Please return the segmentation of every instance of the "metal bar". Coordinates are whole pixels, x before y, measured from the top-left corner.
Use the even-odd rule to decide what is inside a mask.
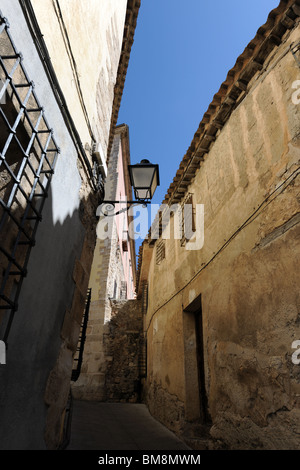
[[[35,126],[34,126],[28,113],[26,108],[25,107],[24,111],[26,119],[32,130],[33,134],[35,134],[39,131],[37,131],[38,125],[41,119],[42,113],[40,115],[37,120],[37,122]]]
[[[103,204],[136,204],[148,204],[151,202],[147,200],[129,201],[112,201],[106,200],[100,203]]]
[[[18,57],[18,55],[20,54],[16,53],[12,55],[6,55],[0,56],[3,58],[1,59],[8,60],[13,59]]]
[[[71,379],[73,381],[77,381],[79,377],[81,370],[82,362],[83,358],[84,346],[86,338],[86,333],[88,321],[89,312],[91,299],[91,288],[89,288],[87,294],[86,305],[82,323],[81,336],[79,346],[79,355],[77,359],[77,366],[75,370],[74,368],[72,372]]]
[[[14,73],[21,62],[21,54],[20,56],[19,54],[15,56],[16,60],[14,65],[11,70],[10,73],[8,72],[6,67],[3,61],[4,58],[5,60],[5,57],[1,56],[0,58],[0,62],[7,78],[9,81],[10,82]]]
[[[0,23],[0,33],[1,35],[3,31],[7,26],[5,22],[4,21],[1,25]]]
[[[30,239],[30,235],[27,234],[23,227],[22,228],[20,223],[10,211],[9,213],[9,209],[6,209],[4,201],[0,198],[0,203],[4,208],[6,210],[5,215],[9,216],[22,232],[29,241]],[[1,219],[0,228],[0,232],[2,228],[1,226],[2,222],[2,220]],[[1,218],[4,219],[4,216]]]
[[[17,190],[19,190],[22,194],[26,201],[30,204],[33,211],[37,214],[36,210],[33,204],[32,203],[32,197],[28,196],[26,192],[23,188],[20,181],[18,180],[14,185],[14,186],[11,192],[10,197],[7,204],[8,209],[10,209],[13,203],[14,199],[16,195]],[[24,170],[27,162],[27,160],[23,166],[23,161],[22,164]],[[35,177],[34,180],[34,182],[39,178]],[[36,187],[36,182],[35,185]]]
[[[42,151],[43,152],[45,153],[52,150],[48,150],[48,146],[52,137],[52,129],[49,129],[49,135],[46,142],[45,146],[43,146],[40,140],[38,133],[37,132],[36,138],[39,144]],[[54,151],[57,151],[57,149],[54,149]]]
[[[43,107],[40,107],[36,108],[26,109],[26,112],[29,113],[35,112],[39,112],[43,111]]]
[[[43,116],[43,113],[41,112],[38,118],[35,126],[34,127],[28,115],[27,117],[28,121],[31,127],[32,127],[33,133],[30,140],[25,153],[28,155],[32,145],[35,139],[38,132],[38,127]],[[26,115],[26,111],[25,109],[25,113]]]
[[[0,294],[0,298],[8,304],[9,306],[10,307],[13,308],[15,307],[15,303],[13,301],[3,294]],[[3,308],[7,309],[8,308],[7,306],[1,306],[0,308],[3,309]]]
[[[27,274],[27,266],[32,245],[30,244],[27,250],[24,263],[20,273],[18,272],[13,272],[14,275],[20,275],[22,280]],[[12,262],[9,262],[4,274],[3,280],[1,286],[1,293],[4,291],[8,278],[11,274],[11,270]],[[6,339],[8,335],[14,314],[16,309],[14,308],[9,316],[9,320],[5,335]],[[21,233],[19,232],[12,251],[13,258],[18,247],[18,243]],[[23,228],[29,209],[29,205],[26,206],[25,212],[22,219],[21,225]],[[35,228],[38,222],[38,219],[35,224]],[[16,303],[17,295],[15,298],[15,305]],[[20,279],[19,283],[20,285],[21,281]],[[19,285],[17,291],[19,291]],[[34,232],[35,235],[36,228]]]
[[[7,324],[3,338],[3,340],[7,345],[7,340],[11,327],[16,310],[17,312],[18,307],[17,303],[14,303],[14,306],[12,307],[9,315]],[[18,283],[21,284],[21,282]]]
[[[20,270],[22,270],[22,268],[20,264],[16,261],[14,257],[5,250],[6,249],[0,246],[0,250],[8,259],[10,261]]]
[[[11,86],[13,90],[14,94],[18,101],[21,109],[22,109],[22,112],[24,112],[24,110],[31,94],[32,94],[34,86],[33,82],[29,83],[28,86],[28,91],[24,99],[24,101],[22,101],[17,90],[17,85],[12,82],[14,81],[11,81]]]
[[[0,113],[4,119],[5,123],[7,126],[9,131],[9,135],[3,149],[1,153],[1,157],[3,161],[4,160],[6,152],[14,135],[14,133],[1,107],[0,108]]]
[[[32,86],[30,86],[30,88],[23,102],[21,102],[21,101],[17,93],[17,91],[15,94],[19,102],[21,107],[13,126],[12,128],[3,110],[0,108],[1,113],[9,129],[10,133],[10,135],[7,140],[3,150],[2,153],[4,156],[6,153],[8,148],[13,137],[14,135],[16,138],[16,129],[20,121],[22,116],[23,116],[25,107],[30,95],[32,90]],[[25,152],[19,141],[18,142],[18,143],[21,147],[24,153],[26,153]],[[10,85],[14,88],[13,84]]]
[[[15,252],[17,247],[17,243],[15,243],[14,248],[12,252],[11,260],[9,260],[8,264],[5,270],[2,281],[0,290],[1,294],[3,294],[6,286],[7,281],[10,275],[20,275],[23,277],[25,277],[27,273],[26,268],[23,264],[23,267],[18,271],[11,271],[12,265],[14,264],[12,260],[13,258],[14,260]]]
[[[7,204],[0,198],[0,204],[4,210],[0,224],[0,231],[9,217],[17,227],[18,231],[13,248],[9,253],[4,247],[0,248],[8,262],[3,278],[0,297],[7,305],[0,305],[1,309],[10,310],[4,336],[6,343],[15,313],[18,308],[18,300],[24,278],[27,273],[27,267],[31,250],[35,243],[36,234],[56,163],[58,157],[59,149],[53,137],[53,132],[44,116],[44,112],[34,92],[34,84],[29,79],[26,71],[22,63],[22,56],[17,51],[8,28],[8,23],[0,13],[0,33],[6,29],[7,37],[15,53],[0,57],[0,64],[6,76],[6,80],[2,89],[2,94],[11,86],[13,96],[17,102],[17,116],[12,126],[2,108],[0,110],[8,135],[2,152],[0,156],[0,165],[4,164],[11,178],[12,188],[9,194]],[[20,160],[18,164],[18,170],[16,176],[6,159],[6,155],[14,138],[20,150]],[[25,150],[17,135],[17,129],[24,115],[31,132],[27,132],[30,139]],[[11,209],[18,190],[25,197],[26,205],[20,221],[14,214]],[[4,293],[9,275],[20,277],[13,300]],[[13,83],[13,77],[19,65],[23,76],[22,83]],[[30,153],[35,141],[41,150],[35,153],[36,162],[30,158]],[[22,249],[22,264],[16,260],[19,246],[26,247],[25,253]],[[24,176],[31,186],[30,193],[26,190],[21,182]],[[10,72],[3,61],[15,59]],[[34,112],[40,112],[35,125],[29,114]],[[31,95],[36,103],[32,108],[26,109]],[[47,152],[55,152],[52,164],[47,157]],[[20,96],[19,90],[28,88],[23,101]],[[44,146],[39,137],[44,134],[49,134]],[[41,201],[36,208],[34,197],[41,197]],[[42,119],[44,119],[45,128],[38,130]],[[55,148],[48,149],[51,139]],[[42,189],[41,193],[37,193],[37,184]],[[26,227],[26,222],[30,220],[34,222]],[[33,175],[26,172],[27,165]],[[39,180],[41,175],[45,175],[44,181]],[[49,165],[49,171],[45,166]]]
[[[23,189],[21,185],[21,178],[24,173],[27,164],[29,165],[35,177],[33,185],[35,190],[37,184],[39,181],[40,172],[43,164],[44,154],[42,154],[39,165],[38,172],[34,169],[29,159],[28,155],[25,155],[22,162],[17,176],[11,171],[10,167],[4,159],[4,163],[12,177],[15,181],[15,183],[10,194],[9,200],[6,208],[10,208],[12,204],[16,194],[17,190],[20,190],[26,200],[31,204],[33,196],[28,198],[27,194]],[[43,192],[45,188],[41,185]],[[35,209],[33,205],[32,208],[35,212]],[[1,228],[1,222],[0,225]]]

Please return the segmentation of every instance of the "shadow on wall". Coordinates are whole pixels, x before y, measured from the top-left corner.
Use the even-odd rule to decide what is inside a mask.
[[[8,338],[6,365],[0,365],[0,448],[6,450],[45,449],[45,425],[49,408],[56,407],[47,426],[52,426],[54,435],[59,433],[58,425],[61,421],[61,414],[69,393],[72,368],[73,345],[77,344],[83,310],[80,306],[84,304],[95,241],[95,222],[91,218],[95,214],[93,197],[80,202],[80,207],[64,220],[63,224],[53,222],[52,195],[50,188],[43,212],[43,219],[38,228],[36,244],[31,253],[28,265],[28,274],[23,283],[18,303],[19,307],[14,317]],[[74,280],[76,261],[86,253],[86,263],[81,262],[81,271]],[[60,374],[52,374],[49,387],[49,375],[57,361],[60,356]],[[0,328],[0,337],[3,337],[7,316],[4,316]],[[65,335],[68,329],[68,337],[63,337],[61,332],[64,325]],[[45,401],[46,386],[48,390],[47,405]],[[69,329],[66,328],[66,318],[69,323]]]

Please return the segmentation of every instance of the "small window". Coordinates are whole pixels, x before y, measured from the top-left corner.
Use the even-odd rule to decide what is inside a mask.
[[[182,230],[181,245],[183,246],[191,239],[196,228],[195,223],[195,208],[193,200],[193,194],[188,194],[184,201],[182,205]]]
[[[128,240],[122,240],[122,251],[124,252],[128,252]]]
[[[165,257],[165,240],[160,240],[156,245],[156,264],[159,265]]]
[[[115,299],[117,298],[117,294],[118,286],[116,279],[114,282],[114,286],[113,297],[111,298]]]
[[[300,42],[299,42],[291,47],[291,51],[294,57],[294,58],[300,68]]]

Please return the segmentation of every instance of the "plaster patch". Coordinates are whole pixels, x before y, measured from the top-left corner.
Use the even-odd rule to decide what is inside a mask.
[[[196,297],[196,293],[194,289],[193,289],[189,291],[189,303],[193,303],[192,302]]]

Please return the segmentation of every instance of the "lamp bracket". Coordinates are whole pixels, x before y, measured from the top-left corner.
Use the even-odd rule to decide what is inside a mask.
[[[147,207],[147,205],[151,202],[147,200],[139,200],[137,201],[103,201],[98,208],[97,213],[98,216],[102,216],[109,217],[118,215],[127,211],[132,207],[136,206],[137,205],[142,205],[143,207]],[[111,212],[115,210],[115,205],[117,204],[126,204],[126,207],[117,211],[118,212]]]

